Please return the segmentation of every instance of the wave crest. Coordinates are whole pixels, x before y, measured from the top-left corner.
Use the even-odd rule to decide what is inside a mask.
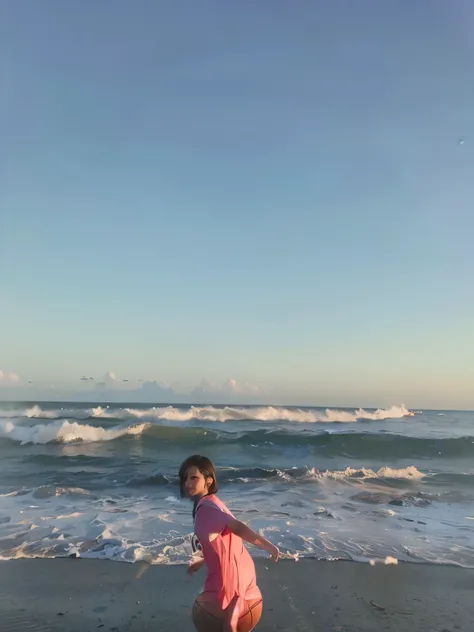
[[[43,409],[37,404],[21,412],[7,414],[11,417],[23,416],[28,418],[49,419],[69,418],[83,420],[88,418],[103,419],[117,419],[121,420],[138,419],[145,421],[151,421],[160,420],[172,422],[184,422],[194,420],[212,422],[253,421],[270,422],[281,421],[307,423],[352,423],[361,420],[381,420],[402,418],[413,414],[404,406],[392,406],[386,409],[379,409],[370,411],[360,408],[353,411],[328,408],[324,410],[315,408],[301,408],[270,406],[249,407],[241,406],[195,406],[179,407],[170,405],[145,409],[137,408],[121,408],[97,406],[92,408],[72,409]]]
[[[113,440],[124,435],[140,435],[147,428],[147,423],[125,427],[109,429],[88,425],[83,425],[76,422],[65,421],[47,424],[39,424],[32,426],[24,426],[16,425],[10,421],[0,422],[0,437],[10,439],[19,442],[22,446],[29,443],[38,444],[44,444],[52,442],[57,442],[68,443],[76,441],[92,442]]]
[[[343,481],[347,479],[355,479],[364,480],[368,479],[389,480],[398,480],[403,479],[417,481],[422,479],[426,476],[414,466],[408,466],[404,468],[391,468],[387,466],[382,467],[375,471],[367,468],[354,468],[348,467],[343,470],[329,470],[321,471],[316,468],[304,466],[285,469],[276,468],[270,469],[260,467],[240,468],[226,468],[218,469],[218,480],[225,483],[247,483],[266,480],[278,480],[287,482],[310,481],[321,481],[328,480]],[[151,486],[175,484],[179,482],[177,477],[157,472],[149,476],[129,480],[126,485],[135,486]]]
[[[365,479],[398,479],[419,480],[423,479],[425,475],[414,466],[409,466],[405,468],[393,468],[385,466],[376,471],[364,468],[354,468],[348,467],[344,470],[338,471],[332,471],[318,472],[317,476],[321,478],[336,479],[352,478]]]
[[[324,411],[313,409],[290,408],[269,406],[255,407],[238,407],[190,406],[187,410],[171,406],[146,409],[125,408],[114,411],[100,407],[92,409],[92,416],[96,418],[113,418],[124,419],[132,417],[144,420],[188,421],[195,420],[215,422],[240,421],[284,421],[306,423],[351,423],[360,420],[380,420],[401,418],[412,414],[403,406],[392,406],[387,409],[379,409],[375,411],[368,411],[361,408],[353,412],[344,410],[328,409]]]

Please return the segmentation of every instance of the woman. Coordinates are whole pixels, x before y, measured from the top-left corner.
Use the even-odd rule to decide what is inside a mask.
[[[199,551],[203,554],[190,564],[187,571],[191,575],[205,564],[207,568],[207,576],[203,593],[196,599],[193,608],[193,621],[198,632],[249,632],[254,629],[262,614],[262,597],[256,583],[255,565],[242,540],[266,550],[276,562],[279,557],[279,551],[277,547],[241,522],[235,519],[227,507],[216,495],[218,489],[215,468],[208,458],[198,455],[193,455],[184,461],[179,470],[180,487],[181,495],[189,497],[194,503],[193,513],[194,523],[193,552]]]

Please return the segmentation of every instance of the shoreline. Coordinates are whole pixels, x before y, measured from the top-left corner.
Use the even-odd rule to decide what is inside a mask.
[[[421,632],[469,630],[474,619],[472,588],[474,584],[474,570],[457,566],[404,562],[397,565],[369,564],[345,561],[325,561],[303,558],[298,561],[282,560],[276,564],[266,559],[255,558],[258,582],[264,598],[264,613],[256,631],[307,632],[318,629],[339,632],[404,632],[411,629]],[[117,564],[112,561],[76,558],[0,560],[0,608],[3,632],[11,632],[27,628],[41,632],[90,632],[98,628],[115,632],[135,632],[147,630],[193,630],[190,616],[192,603],[201,590],[204,580],[203,571],[189,579],[184,564],[164,565],[150,565],[144,562]]]
[[[384,558],[337,558],[329,559],[309,555],[304,556],[280,553],[279,563],[301,563],[334,564],[353,564],[371,566],[398,566],[409,565],[440,568],[456,568],[466,571],[474,571],[474,566],[466,566],[456,562],[440,562],[423,559],[401,559],[388,555]],[[0,565],[9,562],[39,562],[59,560],[80,560],[89,563],[110,563],[135,567],[142,566],[153,568],[186,567],[190,561],[175,561],[151,563],[146,560],[132,560],[110,557],[90,557],[72,554],[46,557],[38,556],[10,557],[3,557],[0,553]],[[249,547],[249,552],[256,566],[263,563],[269,558],[259,550],[257,555],[253,555],[252,547]]]

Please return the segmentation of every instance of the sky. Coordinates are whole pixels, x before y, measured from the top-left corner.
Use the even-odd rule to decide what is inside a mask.
[[[215,397],[302,404],[379,406],[395,403],[438,408],[474,408],[474,213],[474,4],[469,0],[288,2],[284,0],[171,2],[114,0],[65,3],[60,0],[2,0],[0,8],[0,399],[98,395],[97,383],[142,392],[144,382],[189,395],[210,383]]]

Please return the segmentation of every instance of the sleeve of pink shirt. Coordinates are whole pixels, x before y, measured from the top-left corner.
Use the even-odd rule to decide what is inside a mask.
[[[208,503],[203,503],[199,508],[198,516],[199,524],[199,529],[202,533],[212,537],[212,534],[221,534],[228,525],[228,520],[231,516],[223,511],[218,506]]]

